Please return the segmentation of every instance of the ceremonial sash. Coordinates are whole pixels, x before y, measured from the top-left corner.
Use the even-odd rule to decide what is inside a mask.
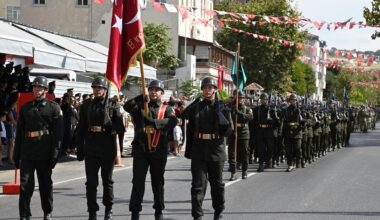
[[[156,148],[158,144],[160,136],[160,131],[159,129],[155,129],[153,136],[152,145],[153,148]],[[159,110],[158,114],[157,119],[162,120],[164,118],[167,105],[161,104]]]

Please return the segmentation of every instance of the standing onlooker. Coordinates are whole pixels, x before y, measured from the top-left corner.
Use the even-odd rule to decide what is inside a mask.
[[[13,93],[8,99],[7,105],[8,111],[7,116],[7,120],[5,123],[6,132],[8,147],[8,163],[10,164],[14,164],[13,157],[15,141],[15,137],[17,120],[17,107],[18,97],[17,93]]]
[[[3,147],[5,142],[6,136],[6,130],[4,124],[5,119],[6,121],[6,116],[7,112],[3,110],[1,110],[0,113],[0,139],[1,137],[0,144],[0,167],[3,167],[2,159]]]
[[[79,121],[79,114],[77,110],[77,100],[74,98],[76,97],[70,97],[70,101],[69,106],[66,113],[67,115],[67,119],[64,123],[68,123],[68,137],[68,151],[72,154],[75,150],[74,136],[74,132]]]
[[[19,114],[19,118],[17,122],[17,127],[15,145],[14,160],[16,168],[20,168],[20,180],[21,190],[19,200],[19,207],[20,219],[30,219],[31,213],[30,206],[31,198],[33,194],[35,185],[34,176],[36,170],[37,172],[42,207],[44,214],[44,220],[51,219],[51,215],[53,208],[53,193],[52,170],[55,166],[58,160],[59,150],[63,136],[63,124],[62,113],[57,103],[56,103],[45,98],[48,91],[48,83],[46,77],[40,76],[35,78],[32,84],[33,88],[34,100],[27,103],[22,106]]]
[[[183,133],[181,127],[181,120],[177,119],[177,124],[175,128],[173,130],[173,135],[174,139],[173,143],[174,147],[174,155],[177,156],[181,156],[180,151],[181,153],[181,149],[183,138]]]
[[[119,98],[116,94],[112,99],[110,104],[110,108],[114,110],[114,112],[118,112],[118,114],[114,114],[110,115],[111,118],[114,123],[113,124],[115,130],[118,136],[119,140],[120,152],[122,156],[123,152],[123,146],[125,129],[124,123],[123,116],[121,113],[121,109],[122,109],[119,102],[120,102]]]

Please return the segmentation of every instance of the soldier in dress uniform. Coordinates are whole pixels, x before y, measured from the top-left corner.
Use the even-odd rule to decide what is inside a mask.
[[[221,218],[225,205],[225,200],[224,195],[225,191],[225,187],[222,176],[224,164],[226,157],[224,138],[231,132],[230,115],[228,109],[224,108],[223,102],[218,99],[217,88],[217,81],[211,77],[205,77],[201,83],[201,87],[203,96],[202,100],[198,99],[190,105],[181,113],[181,118],[188,119],[193,128],[187,130],[193,131],[193,137],[187,140],[187,147],[190,140],[191,146],[191,152],[186,148],[186,157],[191,157],[192,188],[191,186],[192,214],[194,219],[198,220],[202,218],[203,214],[202,205],[206,191],[207,183],[207,179],[211,187],[211,194],[214,211],[214,220]]]
[[[284,116],[283,131],[286,149],[288,169],[287,167],[288,172],[292,171],[296,167],[294,166],[300,167],[301,152],[302,130],[302,121],[301,110],[297,106],[297,98],[295,94],[291,94],[289,97],[289,101],[290,105],[284,110]]]
[[[273,168],[272,158],[274,153],[274,133],[275,127],[279,127],[279,119],[275,111],[269,107],[268,102],[268,98],[269,98],[267,93],[262,93],[260,96],[261,105],[253,109],[253,119],[255,127],[256,134],[256,141],[258,149],[259,161],[259,166],[257,172],[264,172],[264,163],[266,163],[266,168]]]
[[[237,117],[237,122],[236,126],[237,130],[237,161],[241,164],[242,174],[242,179],[247,179],[248,162],[250,154],[249,150],[249,143],[250,133],[249,129],[248,124],[253,118],[252,109],[245,105],[245,96],[243,92],[239,91],[238,93],[239,101],[238,105],[238,109],[236,111],[236,106],[232,104],[231,112],[232,120],[235,120],[235,117]],[[235,148],[234,144],[235,140],[235,132],[233,132],[229,139],[228,153],[230,161],[234,160],[235,154]],[[235,175],[236,171],[236,167],[231,162],[230,170],[231,174],[230,181],[237,180]],[[234,100],[234,104],[237,102]]]
[[[62,112],[58,104],[45,98],[48,91],[48,82],[46,77],[40,76],[35,78],[32,84],[33,88],[34,100],[27,103],[22,106],[19,114],[19,118],[17,122],[17,127],[15,145],[14,160],[16,168],[20,168],[20,178],[21,190],[19,200],[19,209],[20,219],[28,219],[32,216],[30,208],[30,203],[35,184],[34,175],[35,171],[37,171],[41,201],[44,214],[44,220],[51,219],[51,215],[53,208],[53,195],[52,170],[55,166],[57,162],[63,136],[63,117]]]
[[[148,169],[150,170],[154,200],[153,207],[155,210],[155,220],[163,220],[163,211],[165,207],[164,202],[164,174],[167,160],[168,148],[168,133],[176,126],[177,118],[176,120],[174,109],[161,101],[161,98],[164,93],[164,86],[162,82],[154,79],[148,86],[149,98],[148,106],[149,110],[149,116],[144,116],[144,102],[142,94],[128,101],[124,105],[125,111],[131,114],[134,126],[134,138],[132,142],[133,170],[133,185],[130,200],[129,209],[132,213],[132,220],[138,220],[142,208],[142,204],[145,188],[145,181]],[[151,146],[148,145],[146,128],[152,136]]]
[[[86,184],[86,190],[87,204],[89,215],[89,220],[96,220],[99,207],[97,200],[98,174],[100,169],[103,186],[103,204],[105,207],[105,214],[104,219],[108,220],[112,219],[112,209],[114,196],[113,189],[113,180],[112,178],[113,170],[116,154],[117,135],[114,127],[114,123],[111,119],[110,114],[120,114],[120,111],[110,109],[107,105],[107,83],[104,77],[96,77],[93,81],[91,86],[93,90],[94,98],[93,100],[86,102],[82,105],[79,114],[79,121],[77,127],[77,135],[75,139],[77,143],[77,159],[80,161],[85,160]]]

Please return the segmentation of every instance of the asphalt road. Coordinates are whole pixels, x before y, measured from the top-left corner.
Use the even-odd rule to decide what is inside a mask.
[[[226,185],[226,208],[223,219],[249,220],[254,219],[307,220],[334,219],[380,219],[380,141],[379,130],[375,130],[365,134],[353,133],[350,147],[331,152],[316,162],[303,169],[298,169],[290,173],[285,172],[285,165],[256,174],[257,165],[250,165],[248,180],[239,179],[230,183],[227,179],[229,175],[226,162],[224,177]],[[54,172],[54,219],[87,219],[85,189],[84,163],[73,160],[58,164]],[[180,157],[169,157],[165,177],[165,192],[166,208],[164,212],[165,219],[172,220],[176,219],[183,220],[191,219],[190,186],[191,181],[190,166],[190,161]],[[131,157],[124,160],[125,168],[115,168],[114,174],[115,188],[114,219],[130,219],[128,208],[132,180]],[[0,219],[18,219],[18,196],[0,195]],[[141,215],[141,219],[153,219],[153,202],[149,175],[146,182],[146,191]],[[34,219],[41,219],[43,214],[40,207],[39,194],[37,189],[34,194],[31,206]],[[209,188],[203,205],[205,212],[204,219],[212,219],[212,208]],[[12,171],[0,171],[0,184],[12,181]],[[101,210],[98,214],[99,219],[103,219],[104,209],[101,204],[101,180],[98,194]]]

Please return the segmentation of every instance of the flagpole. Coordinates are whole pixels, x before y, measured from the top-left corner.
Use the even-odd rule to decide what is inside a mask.
[[[239,61],[240,55],[240,42],[238,42],[237,49],[237,57],[236,64],[235,68],[237,89],[236,90],[236,96],[235,110],[234,127],[235,128],[234,133],[235,138],[234,139],[234,158],[236,163],[237,161],[237,125],[237,121],[238,117],[236,112],[238,111],[238,106],[239,100],[238,102],[239,97],[238,93],[239,89],[239,65],[240,59]]]
[[[139,58],[141,76],[142,86],[142,91],[144,107],[144,116],[148,117],[149,113],[148,108],[148,104],[146,100],[146,86],[144,70],[143,61],[142,50],[140,50],[139,54],[140,60]],[[147,137],[148,146],[148,150],[151,151],[151,135],[150,131],[151,127],[146,125],[145,130]]]

